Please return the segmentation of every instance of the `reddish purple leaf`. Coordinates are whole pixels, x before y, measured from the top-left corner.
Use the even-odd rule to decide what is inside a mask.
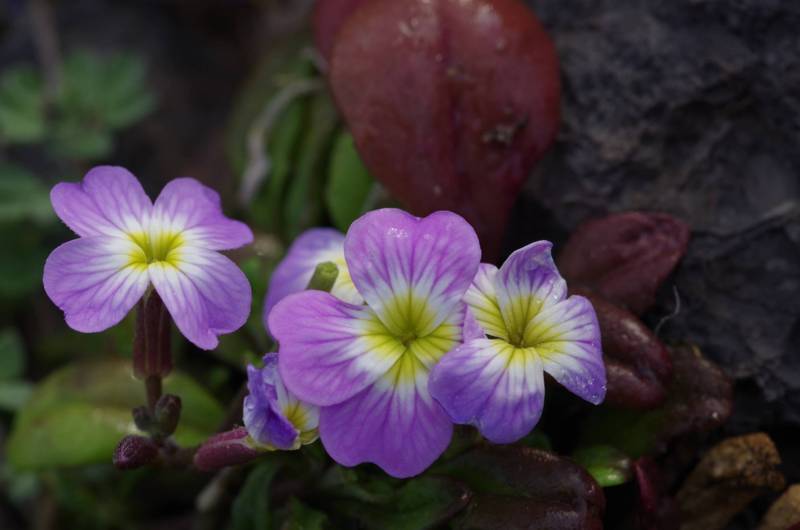
[[[680,528],[680,516],[675,501],[665,494],[665,486],[662,472],[651,458],[644,457],[635,461],[633,465],[634,472],[639,492],[639,504],[635,514],[636,527],[642,530],[671,530]]]
[[[626,212],[588,221],[579,226],[570,238],[558,259],[559,270],[572,285],[582,285],[590,288],[612,301],[625,306],[637,314],[641,314],[653,305],[657,289],[672,271],[685,252],[689,237],[689,228],[685,223],[669,215],[660,213]]]
[[[578,530],[601,529],[605,503],[604,491],[585,470],[573,461],[542,450],[516,446],[486,446],[471,450],[443,464],[438,470],[467,484],[475,493],[463,517],[453,527],[476,530],[502,528],[510,530],[528,528],[549,528],[561,530]]]
[[[672,367],[669,352],[665,346],[633,313],[614,304],[595,293],[581,288],[576,288],[571,292],[586,296],[592,303],[598,316],[607,375],[607,386],[606,403],[629,409],[646,410],[654,408],[662,404],[667,397],[667,389],[672,373]]]
[[[314,10],[313,17],[313,24],[315,43],[318,51],[324,58],[329,60],[336,36],[339,30],[348,17],[362,4],[371,0],[317,0]]]
[[[729,418],[733,410],[733,383],[720,367],[704,357],[698,348],[691,346],[681,346],[670,349],[674,367],[674,378],[669,390],[670,397],[667,403],[667,435],[673,437],[688,433],[709,432],[721,427]]]
[[[407,208],[419,216],[442,208],[458,212],[475,226],[488,259],[496,259],[511,210],[523,181],[555,137],[559,118],[559,80],[557,59],[553,44],[533,13],[519,0],[407,0],[371,0],[352,13],[337,34],[331,59],[330,80],[333,92],[368,169]]]

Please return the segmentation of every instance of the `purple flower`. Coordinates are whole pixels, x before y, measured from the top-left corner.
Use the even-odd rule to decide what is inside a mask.
[[[249,395],[245,398],[243,408],[243,420],[250,436],[260,444],[276,449],[290,450],[315,441],[318,436],[319,408],[301,401],[285,387],[278,371],[278,354],[273,353],[263,356],[264,367],[260,369],[248,365],[248,385]]]
[[[44,270],[44,286],[48,295],[64,313],[69,326],[80,332],[98,332],[113,326],[123,319],[152,283],[183,335],[200,348],[211,349],[218,345],[218,335],[234,331],[245,324],[251,305],[251,288],[245,276],[235,264],[217,251],[236,248],[252,242],[252,231],[243,223],[226,218],[222,213],[218,194],[191,178],[176,179],[167,184],[153,205],[134,175],[122,167],[102,166],[89,171],[81,183],[60,183],[51,190],[51,201],[58,216],[80,237],[62,244],[49,255]]]
[[[269,328],[280,343],[279,368],[287,387],[299,398],[320,407],[320,438],[328,453],[339,463],[349,466],[372,461],[396,478],[417,475],[432,463],[446,448],[452,435],[452,422],[428,392],[429,372],[439,359],[463,340],[462,328],[466,312],[462,299],[478,268],[481,253],[475,232],[463,218],[450,212],[437,212],[421,220],[395,208],[369,212],[351,225],[344,242],[344,253],[352,281],[367,305],[353,305],[322,291],[306,291],[288,296],[274,307],[269,316]]]
[[[494,443],[510,443],[522,438],[535,426],[541,414],[544,396],[544,371],[573,393],[596,405],[604,399],[606,388],[605,368],[603,364],[599,328],[595,312],[588,300],[580,296],[567,296],[566,283],[558,273],[550,254],[551,242],[540,241],[515,251],[499,269],[483,263],[464,299],[487,336],[469,340],[443,357],[431,373],[429,390],[455,423],[475,425],[485,437]]]
[[[272,273],[264,305],[263,318],[267,327],[267,318],[274,305],[288,295],[305,290],[317,265],[324,262],[331,262],[337,265],[339,272],[331,292],[336,297],[353,304],[362,304],[364,301],[353,284],[344,257],[344,235],[335,229],[323,228],[313,228],[300,235],[292,244],[285,257]]]

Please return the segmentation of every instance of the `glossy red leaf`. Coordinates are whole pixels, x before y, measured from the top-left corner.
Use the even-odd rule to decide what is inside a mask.
[[[519,0],[407,0],[371,0],[352,13],[337,34],[330,63],[330,83],[338,105],[345,118],[368,169],[407,208],[420,216],[443,208],[458,212],[473,224],[480,237],[486,258],[496,260],[511,209],[523,183],[535,163],[555,139],[559,116],[559,83],[557,59],[553,44],[533,13]]]
[[[570,238],[558,258],[559,269],[571,285],[582,285],[590,288],[612,301],[625,306],[635,313],[641,314],[654,304],[657,289],[673,270],[685,252],[689,238],[689,227],[681,221],[669,215],[660,213],[626,212],[588,221],[579,226]]]
[[[571,292],[586,296],[593,303],[600,325],[607,379],[606,403],[623,408],[642,410],[652,409],[662,404],[667,396],[667,389],[672,373],[672,366],[669,353],[665,345],[631,312],[609,301],[596,293],[577,287]]]
[[[561,530],[578,530],[601,529],[605,503],[604,491],[583,468],[574,462],[543,450],[514,446],[486,446],[471,450],[442,465],[438,470],[467,484],[475,493],[462,518],[453,524],[454,527],[474,530],[502,528],[510,530],[528,528],[549,528]]]
[[[313,27],[315,44],[319,53],[328,61],[339,30],[349,16],[362,4],[371,0],[316,0],[312,21]]]

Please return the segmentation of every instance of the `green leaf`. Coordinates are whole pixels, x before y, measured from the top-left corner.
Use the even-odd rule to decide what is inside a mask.
[[[343,131],[337,137],[332,151],[325,194],[326,204],[335,226],[342,231],[346,231],[354,220],[365,212],[367,201],[374,184],[373,180],[363,163],[355,147],[352,136],[349,132]]]
[[[0,380],[0,409],[13,412],[18,410],[29,400],[33,390],[33,385],[25,381],[16,381]]]
[[[271,457],[263,461],[251,470],[233,504],[230,530],[269,530],[271,523],[269,499],[269,491],[271,483],[280,466],[280,461]]]
[[[582,422],[581,427],[582,434],[581,445],[601,445],[612,446],[634,459],[653,452],[664,426],[665,414],[663,409],[656,409],[645,412],[634,411],[602,407],[592,411],[590,415]]]
[[[135,55],[126,53],[117,53],[105,56],[85,51],[77,51],[70,54],[65,60],[63,70],[63,87],[59,103],[61,114],[69,121],[75,121],[83,125],[86,130],[114,130],[128,126],[138,121],[155,108],[155,98],[146,85],[146,68],[141,58]]]
[[[321,222],[322,204],[322,178],[332,137],[338,122],[338,114],[328,94],[323,91],[314,95],[311,103],[309,121],[296,163],[296,171],[291,182],[285,202],[284,214],[285,230],[284,235],[287,240],[292,240],[304,230]]]
[[[323,530],[328,519],[325,513],[315,510],[303,504],[295,498],[290,500],[289,515],[286,522],[281,528],[283,530]]]
[[[584,467],[598,483],[602,487],[616,486],[628,482],[632,476],[631,461],[624,453],[613,447],[601,445],[579,449],[571,457]]]
[[[17,469],[38,470],[103,462],[109,462],[114,448],[122,436],[137,432],[131,416],[131,409],[145,401],[144,384],[132,377],[129,362],[121,359],[104,359],[74,363],[53,373],[38,385],[30,399],[17,415],[7,445],[7,458]],[[183,403],[181,422],[175,434],[176,441],[182,445],[196,445],[214,432],[224,413],[218,402],[193,380],[179,373],[175,373],[164,381],[164,392],[180,396]]]
[[[34,143],[43,139],[46,133],[43,89],[40,76],[32,67],[24,66],[18,66],[7,70],[0,78],[0,139],[9,143]]]
[[[95,160],[107,157],[113,149],[113,137],[109,129],[101,128],[88,122],[81,121],[79,116],[73,117],[64,117],[52,127],[51,146],[54,153],[62,157],[77,160]]]
[[[24,370],[25,358],[25,353],[22,340],[17,331],[11,327],[0,330],[0,380],[4,380],[15,379],[21,376]]]
[[[270,169],[265,181],[255,195],[251,204],[251,217],[258,227],[274,233],[281,233],[283,220],[282,214],[287,184],[293,168],[294,158],[302,138],[304,122],[307,117],[310,98],[303,95],[291,101],[282,112],[272,131],[267,134],[267,152],[270,163]],[[301,58],[291,66],[290,73],[293,80],[307,78],[313,73],[308,59]],[[275,81],[276,89],[279,84]]]
[[[48,252],[41,246],[41,235],[37,230],[29,229],[22,229],[16,224],[1,224],[0,229],[0,239],[3,243],[4,252],[0,252],[0,299],[13,300],[19,299],[27,295],[36,288],[41,286],[43,267]]]
[[[49,191],[36,177],[23,168],[15,165],[0,163],[0,223],[7,223],[29,221],[42,225],[48,224],[56,219],[50,202]]]
[[[51,130],[52,148],[58,155],[75,160],[92,160],[107,157],[113,149],[112,131],[132,125],[152,111],[155,106],[155,98],[146,85],[146,68],[140,57],[131,54],[119,53],[105,56],[85,51],[77,51],[68,55],[64,62],[62,89],[57,102],[57,111]]]
[[[467,505],[470,499],[470,493],[463,485],[444,477],[420,477],[401,482],[385,478],[372,480],[357,487],[334,488],[327,491],[326,495],[333,504],[332,508],[362,523],[365,528],[385,530],[414,530],[434,527],[448,520]]]
[[[273,41],[260,62],[253,69],[254,73],[237,99],[226,134],[226,150],[230,164],[237,175],[241,175],[247,164],[247,138],[254,120],[260,113],[266,104],[290,78],[305,77],[313,74],[313,65],[304,54],[303,50],[307,48],[309,40],[307,35],[290,34],[286,38]],[[270,136],[270,144],[281,137],[293,146],[302,124],[298,124],[296,132],[284,135],[278,132],[285,120],[289,120],[289,114],[286,114],[280,118],[276,128]],[[278,161],[276,152],[270,152],[273,162],[273,172]],[[299,107],[303,105],[291,105],[283,112],[290,113],[293,107]],[[295,126],[286,126],[291,130]]]

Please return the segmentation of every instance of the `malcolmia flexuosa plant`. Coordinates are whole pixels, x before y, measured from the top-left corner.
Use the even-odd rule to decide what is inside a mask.
[[[244,427],[217,435],[197,450],[193,463],[202,470],[248,461],[266,451],[298,449],[318,438],[333,460],[347,467],[370,461],[394,477],[413,477],[428,468],[448,448],[455,423],[474,425],[490,442],[511,443],[525,436],[538,422],[544,403],[544,372],[578,396],[596,405],[604,399],[605,379],[598,324],[593,307],[584,297],[567,295],[566,283],[552,261],[549,242],[539,241],[514,252],[500,268],[480,263],[481,249],[474,229],[460,216],[443,210],[420,219],[396,208],[369,212],[353,223],[346,235],[330,229],[312,229],[298,238],[272,276],[264,310],[264,324],[279,347],[264,357],[262,367],[248,367],[248,393],[242,408]],[[59,184],[52,192],[53,205],[60,218],[81,237],[54,249],[45,266],[44,283],[48,295],[64,312],[68,325],[81,332],[101,331],[119,322],[139,301],[138,348],[141,355],[164,348],[164,323],[172,319],[185,337],[200,348],[215,348],[220,334],[233,332],[247,320],[251,288],[238,266],[218,252],[250,243],[253,235],[245,225],[223,216],[218,195],[193,179],[177,179],[168,184],[152,204],[134,176],[122,168],[101,167],[90,171],[81,184]],[[153,460],[175,427],[176,417],[162,418],[161,411],[181,409],[174,399],[159,402],[156,387],[146,410],[134,414],[138,424],[151,432],[152,438],[126,437],[114,458],[121,468],[135,467]],[[320,262],[339,272],[324,290],[306,289]],[[166,375],[155,367],[146,379]],[[148,455],[145,461],[137,462],[131,455]]]

